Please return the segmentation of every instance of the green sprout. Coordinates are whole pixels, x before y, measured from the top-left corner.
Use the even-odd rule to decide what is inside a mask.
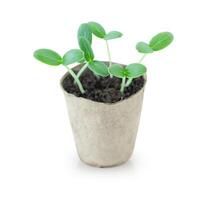
[[[63,57],[63,58],[57,53],[55,51],[48,49],[39,49],[34,52],[34,57],[38,60],[42,62],[51,66],[58,66],[62,64],[68,71],[72,77],[73,77],[79,88],[82,94],[86,92],[85,91],[79,79],[72,69],[69,68],[68,65],[77,62],[81,61],[84,57],[84,55],[82,51],[78,49],[73,49],[67,52]]]
[[[92,40],[92,32],[89,25],[85,23],[83,24],[81,24],[78,30],[78,41],[80,49],[84,52],[84,59],[81,61],[85,64],[83,66],[78,73],[77,75],[78,79],[86,69],[87,68],[88,68],[98,77],[100,76],[105,77],[109,75],[108,70],[108,68],[105,63],[98,61],[94,60],[94,54],[91,46]]]
[[[136,45],[136,50],[141,53],[143,53],[143,55],[139,61],[140,64],[146,56],[146,55],[154,52],[157,51],[161,50],[165,48],[173,41],[173,37],[172,33],[168,32],[162,32],[156,35],[150,40],[149,44],[144,42],[138,42]],[[133,79],[134,78],[129,78],[127,82],[126,83],[126,87],[130,85]]]
[[[147,70],[145,66],[141,64],[137,63],[132,63],[134,64],[130,64],[125,67],[122,67],[122,66],[118,64],[114,64],[109,67],[109,73],[114,76],[122,79],[122,81],[120,91],[123,95],[126,84],[126,80],[127,78],[132,79],[137,78],[144,75],[145,74]]]
[[[94,60],[94,54],[90,44],[88,40],[84,37],[80,37],[79,40],[79,44],[80,48],[84,53],[84,57],[86,62],[77,75],[78,77],[79,78],[85,69],[88,67],[95,75],[105,77],[109,75],[108,68],[106,64],[102,62]]]
[[[149,43],[143,42],[137,43],[136,47],[137,51],[143,54],[141,58],[138,63],[129,64],[125,67],[118,64],[112,64],[111,55],[109,49],[108,40],[110,40],[121,37],[122,33],[115,31],[111,31],[107,33],[103,27],[99,23],[95,22],[90,22],[81,24],[78,30],[77,36],[78,42],[80,49],[72,49],[65,53],[63,57],[54,51],[49,49],[39,49],[34,52],[34,57],[38,60],[44,63],[52,66],[56,66],[63,65],[67,69],[69,73],[74,79],[74,84],[78,84],[77,85],[82,94],[86,93],[79,78],[87,68],[92,71],[97,78],[102,77],[106,77],[110,75],[111,79],[114,76],[122,79],[120,90],[123,96],[125,88],[129,86],[135,78],[145,75],[147,70],[145,66],[141,63],[146,55],[163,49],[169,45],[173,41],[173,37],[172,33],[168,32],[162,32],[156,35],[151,39]],[[94,59],[94,53],[92,47],[92,36],[93,34],[99,38],[103,39],[106,43],[107,51],[109,62],[109,67],[104,62],[98,61]],[[76,73],[68,66],[75,63],[81,63],[82,65],[81,69]]]
[[[88,22],[89,25],[93,34],[99,38],[104,39],[106,43],[107,52],[109,61],[109,66],[113,65],[112,64],[111,56],[109,47],[108,40],[117,39],[115,38],[120,38],[122,35],[122,33],[117,31],[111,31],[107,33],[106,32],[104,28],[99,23],[95,22]]]
[[[110,51],[109,48],[108,40],[110,40],[121,37],[122,35],[123,34],[117,31],[111,31],[107,34],[105,30],[99,23],[93,22],[87,22],[89,23],[85,23],[81,24],[78,30],[78,35],[77,35],[80,48],[84,52],[85,56],[85,63],[81,69],[76,76],[80,77],[84,71],[88,68],[95,73],[96,76],[101,76],[105,77],[109,75],[107,67],[105,63],[98,61],[94,61],[94,56],[93,51],[91,47],[92,41],[92,34],[93,34],[98,37],[104,39],[106,43],[107,51],[109,62],[109,67],[112,64]]]

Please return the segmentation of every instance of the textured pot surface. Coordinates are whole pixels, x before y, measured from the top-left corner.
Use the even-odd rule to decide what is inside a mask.
[[[81,160],[86,163],[93,166],[102,167],[108,167],[118,165],[123,163],[127,161],[130,157],[133,151],[135,143],[139,122],[140,117],[143,98],[144,88],[143,88],[135,94],[128,98],[116,103],[110,104],[102,103],[89,100],[81,97],[77,97],[73,95],[68,93],[63,89],[65,97],[72,129],[74,136],[78,154]],[[67,74],[61,79],[63,80]]]

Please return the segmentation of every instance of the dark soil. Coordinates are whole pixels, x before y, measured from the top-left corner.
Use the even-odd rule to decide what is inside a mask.
[[[141,77],[134,79],[130,85],[130,86],[127,87],[126,86],[123,97],[120,92],[121,80],[121,79],[114,77],[112,78],[108,77],[102,78],[104,77],[97,78],[90,70],[86,69],[83,73],[80,78],[80,80],[85,90],[85,94],[81,94],[81,93],[78,87],[74,83],[74,79],[69,75],[65,77],[62,83],[64,89],[69,93],[73,94],[78,97],[82,97],[88,99],[98,102],[110,103],[114,103],[126,98],[134,94],[138,91],[143,88],[145,82],[145,78]],[[78,69],[72,69],[77,73]]]

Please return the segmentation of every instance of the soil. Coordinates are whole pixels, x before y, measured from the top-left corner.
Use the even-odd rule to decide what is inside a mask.
[[[145,80],[143,76],[139,77],[140,78],[133,79],[132,83],[127,87],[125,89],[123,97],[120,92],[121,80],[121,79],[114,77],[113,78],[107,77],[101,77],[97,78],[89,69],[86,69],[83,73],[80,78],[80,80],[85,90],[85,94],[82,94],[76,84],[74,84],[74,80],[71,75],[66,76],[63,81],[62,83],[63,87],[67,92],[72,94],[78,97],[82,97],[88,99],[98,102],[110,103],[114,103],[129,97],[137,92],[141,89],[142,89],[145,83]],[[76,73],[79,71],[75,67],[74,72]]]

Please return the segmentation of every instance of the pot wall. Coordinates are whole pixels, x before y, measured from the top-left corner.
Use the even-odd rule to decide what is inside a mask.
[[[118,165],[127,161],[130,157],[133,151],[135,143],[138,128],[142,105],[143,98],[144,88],[139,91],[139,92],[128,98],[122,101],[116,103],[110,104],[95,102],[81,97],[77,97],[64,91],[69,117],[74,136],[78,154],[81,160],[87,164],[99,167],[108,167]]]

